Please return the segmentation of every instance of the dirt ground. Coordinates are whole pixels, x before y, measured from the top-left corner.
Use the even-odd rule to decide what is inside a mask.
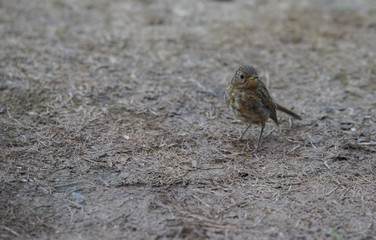
[[[343,1],[211,0],[159,0],[94,0],[0,0],[0,217],[0,239],[344,239],[376,239],[376,6],[373,0]],[[223,101],[224,89],[237,67],[244,64],[255,66],[276,101],[302,115],[303,121],[294,120],[279,112],[280,126],[268,121],[260,152],[256,155],[252,154],[259,131],[258,125],[246,134],[247,142],[234,142],[246,125],[235,119]]]

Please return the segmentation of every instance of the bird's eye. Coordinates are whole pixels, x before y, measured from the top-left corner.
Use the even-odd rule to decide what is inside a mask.
[[[240,75],[240,78],[243,79],[244,79],[244,75]]]

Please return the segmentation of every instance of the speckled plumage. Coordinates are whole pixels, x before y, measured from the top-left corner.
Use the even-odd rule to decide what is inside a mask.
[[[228,85],[225,92],[225,101],[236,117],[244,122],[249,123],[248,126],[239,138],[240,141],[251,124],[261,124],[261,130],[255,152],[257,152],[266,121],[270,118],[277,124],[278,124],[276,109],[284,112],[295,118],[301,120],[300,116],[278,104],[274,103],[265,85],[258,77],[258,75],[254,67],[250,66],[240,66],[237,70],[234,76]]]

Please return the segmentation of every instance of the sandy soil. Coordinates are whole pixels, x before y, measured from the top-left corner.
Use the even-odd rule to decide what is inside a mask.
[[[1,239],[303,239],[376,239],[376,6],[374,1],[323,1],[267,1],[123,0],[106,1],[102,0],[0,0],[0,235]],[[250,141],[234,142],[246,125],[232,117],[223,100],[224,89],[237,67],[244,64],[255,65],[275,100],[304,116],[302,121],[291,120],[287,115],[280,113],[280,127],[268,121],[260,153],[252,155],[259,129],[256,125],[246,136]]]

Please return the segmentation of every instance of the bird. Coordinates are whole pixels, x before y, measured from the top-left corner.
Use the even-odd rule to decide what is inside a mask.
[[[278,126],[279,122],[278,122],[276,110],[282,111],[283,112],[298,120],[302,120],[301,116],[273,101],[264,83],[260,80],[256,70],[253,66],[240,66],[236,71],[233,77],[226,87],[224,98],[226,103],[235,116],[237,118],[244,122],[249,124],[238,139],[239,142],[252,124],[259,124],[261,127],[260,133],[254,153],[258,152],[259,147],[265,125],[265,124],[270,117]]]

